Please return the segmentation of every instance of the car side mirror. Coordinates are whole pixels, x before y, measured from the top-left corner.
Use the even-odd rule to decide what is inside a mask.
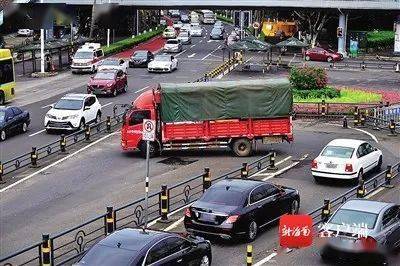
[[[90,110],[90,107],[89,106],[85,106],[84,109],[85,110]]]

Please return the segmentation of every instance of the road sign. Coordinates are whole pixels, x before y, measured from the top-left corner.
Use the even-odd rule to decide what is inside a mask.
[[[142,139],[146,141],[154,141],[155,139],[155,122],[154,120],[144,119],[143,122]]]
[[[255,29],[259,29],[260,27],[260,23],[258,22],[253,22],[252,27]]]

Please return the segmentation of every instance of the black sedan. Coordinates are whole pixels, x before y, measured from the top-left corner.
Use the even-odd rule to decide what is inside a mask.
[[[300,199],[299,192],[294,189],[256,180],[248,179],[226,179],[213,185],[204,193],[200,199],[192,204],[185,212],[184,224],[187,231],[196,235],[215,235],[225,239],[229,239],[237,237],[246,237],[248,241],[253,241],[256,237],[258,230],[276,218],[286,213],[297,213],[300,205]]]
[[[154,59],[154,54],[151,52],[147,50],[137,50],[139,51],[135,51],[131,56],[129,62],[129,67],[133,68],[134,67],[147,67],[148,63]]]
[[[4,141],[7,137],[14,133],[26,132],[30,123],[30,117],[29,112],[21,110],[20,108],[11,106],[9,107],[0,107],[0,141]]]
[[[187,265],[202,265],[206,266],[211,264],[211,247],[210,242],[199,237],[193,238],[185,238],[179,235],[165,232],[148,230],[144,231],[140,229],[125,228],[114,232],[91,247],[76,265],[95,266],[105,266],[116,265],[120,266],[129,265]]]

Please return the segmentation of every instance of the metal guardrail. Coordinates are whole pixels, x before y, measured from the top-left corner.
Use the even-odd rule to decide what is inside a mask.
[[[77,225],[62,232],[51,235],[43,235],[43,241],[35,243],[16,252],[6,256],[0,259],[0,265],[4,266],[14,265],[41,264],[44,257],[43,250],[44,243],[49,243],[50,248],[49,250],[50,265],[60,265],[72,262],[82,255],[96,242],[108,235],[111,231],[127,227],[140,227],[144,225],[144,216],[145,198],[143,197],[118,208],[107,207],[107,212],[97,216],[81,224]],[[238,168],[214,178],[210,178],[209,169],[205,169],[205,172],[183,181],[170,187],[162,186],[160,190],[149,195],[148,211],[149,221],[153,221],[162,217],[162,208],[163,204],[162,199],[163,191],[167,191],[167,207],[168,213],[178,209],[197,200],[212,183],[225,178],[238,178],[243,177],[243,171],[246,171],[246,177],[268,166],[270,162],[270,153],[248,164],[246,162],[242,167]]]
[[[32,147],[32,150],[15,158],[5,161],[4,163],[0,162],[0,181],[2,181],[2,176],[13,172],[27,166],[37,167],[37,162],[44,159],[49,156],[58,153],[65,152],[65,149],[83,141],[91,141],[91,138],[105,132],[111,133],[112,129],[121,123],[122,119],[123,113],[117,114],[114,113],[113,117],[109,116],[104,120],[92,125],[87,125],[86,128],[68,135],[61,135],[60,139],[40,147]]]

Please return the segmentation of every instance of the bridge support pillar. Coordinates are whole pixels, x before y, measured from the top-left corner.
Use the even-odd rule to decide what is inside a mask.
[[[342,54],[342,55],[346,57],[347,56],[346,49],[346,44],[347,28],[347,24],[348,14],[344,13],[341,12],[339,15],[339,23],[337,32],[338,42],[338,52]]]

